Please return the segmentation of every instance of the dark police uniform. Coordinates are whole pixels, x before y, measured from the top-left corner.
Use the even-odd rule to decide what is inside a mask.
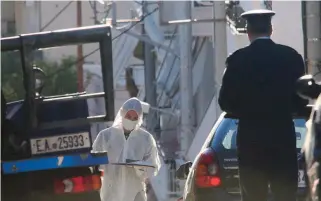
[[[272,40],[267,37],[255,39],[249,46],[238,50],[228,57],[226,61],[226,69],[223,76],[222,84],[219,96],[219,105],[223,111],[237,115],[239,119],[237,141],[240,183],[242,196],[242,201],[262,201],[267,200],[268,186],[269,185],[274,196],[277,201],[294,201],[297,188],[298,175],[298,171],[295,128],[292,118],[292,113],[304,106],[308,103],[295,94],[295,81],[304,74],[305,70],[303,59],[295,50],[290,47],[274,43]],[[247,20],[247,26],[257,27],[264,26],[271,26],[271,19],[275,12],[266,10],[260,10],[247,12],[241,15]]]

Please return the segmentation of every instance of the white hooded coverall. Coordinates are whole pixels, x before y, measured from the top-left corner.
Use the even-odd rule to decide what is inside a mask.
[[[145,188],[145,179],[156,175],[160,167],[160,162],[155,141],[151,134],[145,130],[141,128],[143,115],[141,103],[137,98],[131,98],[125,102],[119,111],[112,127],[102,130],[98,135],[93,144],[93,152],[107,152],[109,160],[109,163],[126,163],[126,159],[143,161],[157,168],[140,168],[109,164],[104,166],[104,174],[101,191],[101,201],[145,201],[147,200]],[[139,117],[135,129],[130,134],[127,140],[125,138],[122,121],[127,112],[131,110],[136,111]]]

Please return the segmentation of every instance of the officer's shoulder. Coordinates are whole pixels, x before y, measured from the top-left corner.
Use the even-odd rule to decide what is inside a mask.
[[[234,60],[239,58],[246,54],[247,54],[248,50],[248,46],[241,48],[235,51],[228,56],[226,60],[227,63]]]
[[[277,44],[276,42],[276,45],[281,51],[291,54],[291,53],[295,55],[300,55],[295,49],[289,46],[281,44]]]

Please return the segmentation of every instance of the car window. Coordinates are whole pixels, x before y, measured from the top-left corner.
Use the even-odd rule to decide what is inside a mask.
[[[223,147],[226,149],[234,149],[236,146],[236,129],[230,129],[226,134],[226,135],[223,140],[222,143]]]
[[[234,119],[231,119],[227,118],[222,121],[215,134],[216,138],[212,143],[219,143],[226,149],[236,149],[236,143],[237,127],[238,121]],[[301,149],[303,145],[306,133],[305,120],[303,119],[295,119],[294,121],[295,125],[295,129],[297,138],[297,148]]]

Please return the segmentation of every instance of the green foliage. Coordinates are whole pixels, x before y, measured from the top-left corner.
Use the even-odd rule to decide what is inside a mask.
[[[8,102],[9,101],[23,99],[24,95],[23,81],[22,76],[22,70],[21,66],[20,53],[18,52],[6,52],[1,54],[1,87]]]
[[[50,95],[56,95],[69,93],[73,93],[77,92],[77,75],[75,63],[76,59],[73,57],[66,57],[59,62],[37,61],[35,62],[36,66],[40,68],[44,71],[47,76],[45,82],[45,86],[43,90],[42,94],[47,96]],[[25,97],[25,92],[23,84],[23,77],[22,70],[20,52],[10,52],[6,53],[1,53],[1,86],[7,101],[7,102],[22,99]]]
[[[62,59],[60,63],[54,62],[50,62],[40,61],[36,62],[36,65],[44,71],[47,76],[45,82],[45,86],[43,90],[42,94],[46,96],[54,95],[58,95],[77,92],[77,73],[75,64],[76,62],[76,58],[72,57],[67,57]]]

